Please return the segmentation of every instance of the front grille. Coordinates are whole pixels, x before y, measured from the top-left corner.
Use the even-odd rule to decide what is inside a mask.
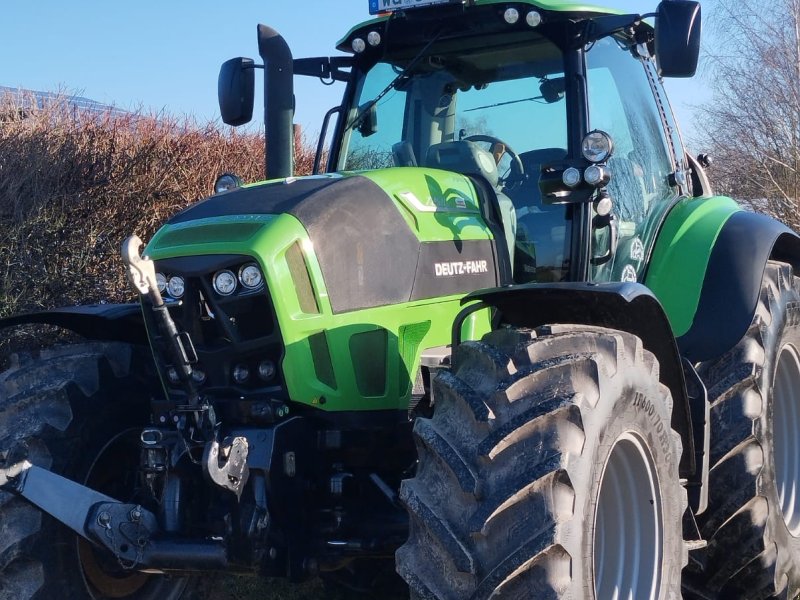
[[[177,275],[185,280],[184,293],[179,299],[166,297],[170,313],[179,331],[188,333],[198,356],[198,363],[194,366],[200,393],[216,398],[226,398],[272,394],[277,390],[284,388],[279,370],[283,347],[272,301],[265,283],[254,289],[249,289],[239,282],[234,290],[224,295],[215,290],[212,280],[215,274],[225,270],[238,275],[243,266],[255,262],[250,257],[234,255],[212,255],[156,260],[156,270],[168,279]],[[171,391],[180,395],[180,385],[170,378],[168,361],[162,361],[164,379]],[[259,376],[259,365],[266,360],[275,366],[274,375],[267,379]],[[237,381],[233,375],[235,370],[248,372],[248,377]],[[156,346],[164,341],[155,336]]]
[[[320,382],[336,390],[337,385],[326,336],[324,331],[308,336],[315,373]]]

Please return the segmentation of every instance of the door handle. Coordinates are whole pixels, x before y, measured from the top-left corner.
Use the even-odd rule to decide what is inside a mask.
[[[598,232],[607,228],[609,232],[607,239],[607,246],[606,250],[603,254],[591,257],[591,264],[595,266],[602,265],[610,261],[616,251],[618,243],[618,230],[616,220],[613,214],[604,215],[596,215],[593,219],[592,224],[593,230]]]

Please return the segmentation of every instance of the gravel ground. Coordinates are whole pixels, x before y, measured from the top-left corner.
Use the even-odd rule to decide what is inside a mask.
[[[332,590],[326,587],[320,579],[316,579],[300,584],[293,584],[281,579],[268,579],[251,577],[219,576],[210,585],[204,600],[408,600],[408,592],[401,583],[397,585],[398,589],[389,591],[383,588],[377,595],[368,595],[360,594],[341,589]]]
[[[213,583],[206,600],[329,600],[335,600],[333,596],[326,596],[326,592],[321,581],[317,579],[303,584],[291,584],[283,580],[249,577],[221,576]],[[338,596],[340,600],[345,600],[346,596]]]

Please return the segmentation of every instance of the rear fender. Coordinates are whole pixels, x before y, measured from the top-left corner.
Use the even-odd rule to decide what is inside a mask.
[[[790,263],[800,274],[800,237],[788,227],[767,216],[741,210],[731,199],[718,197],[683,201],[673,209],[661,230],[655,246],[645,282],[664,306],[681,354],[693,363],[709,360],[721,355],[736,344],[748,329],[754,316],[761,288],[762,277],[768,260],[772,259]]]

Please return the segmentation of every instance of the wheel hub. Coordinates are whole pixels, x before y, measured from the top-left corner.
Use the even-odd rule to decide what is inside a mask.
[[[663,528],[660,490],[653,459],[645,442],[634,432],[625,432],[615,441],[604,468],[596,510],[593,550],[595,593],[596,598],[604,600],[633,600],[655,598],[661,586],[661,568],[663,556]]]
[[[773,397],[773,455],[775,466],[775,482],[784,521],[790,533],[796,537],[800,536],[800,491],[798,484],[800,477],[800,425],[800,357],[795,346],[788,345],[783,347],[779,355],[774,382]]]

